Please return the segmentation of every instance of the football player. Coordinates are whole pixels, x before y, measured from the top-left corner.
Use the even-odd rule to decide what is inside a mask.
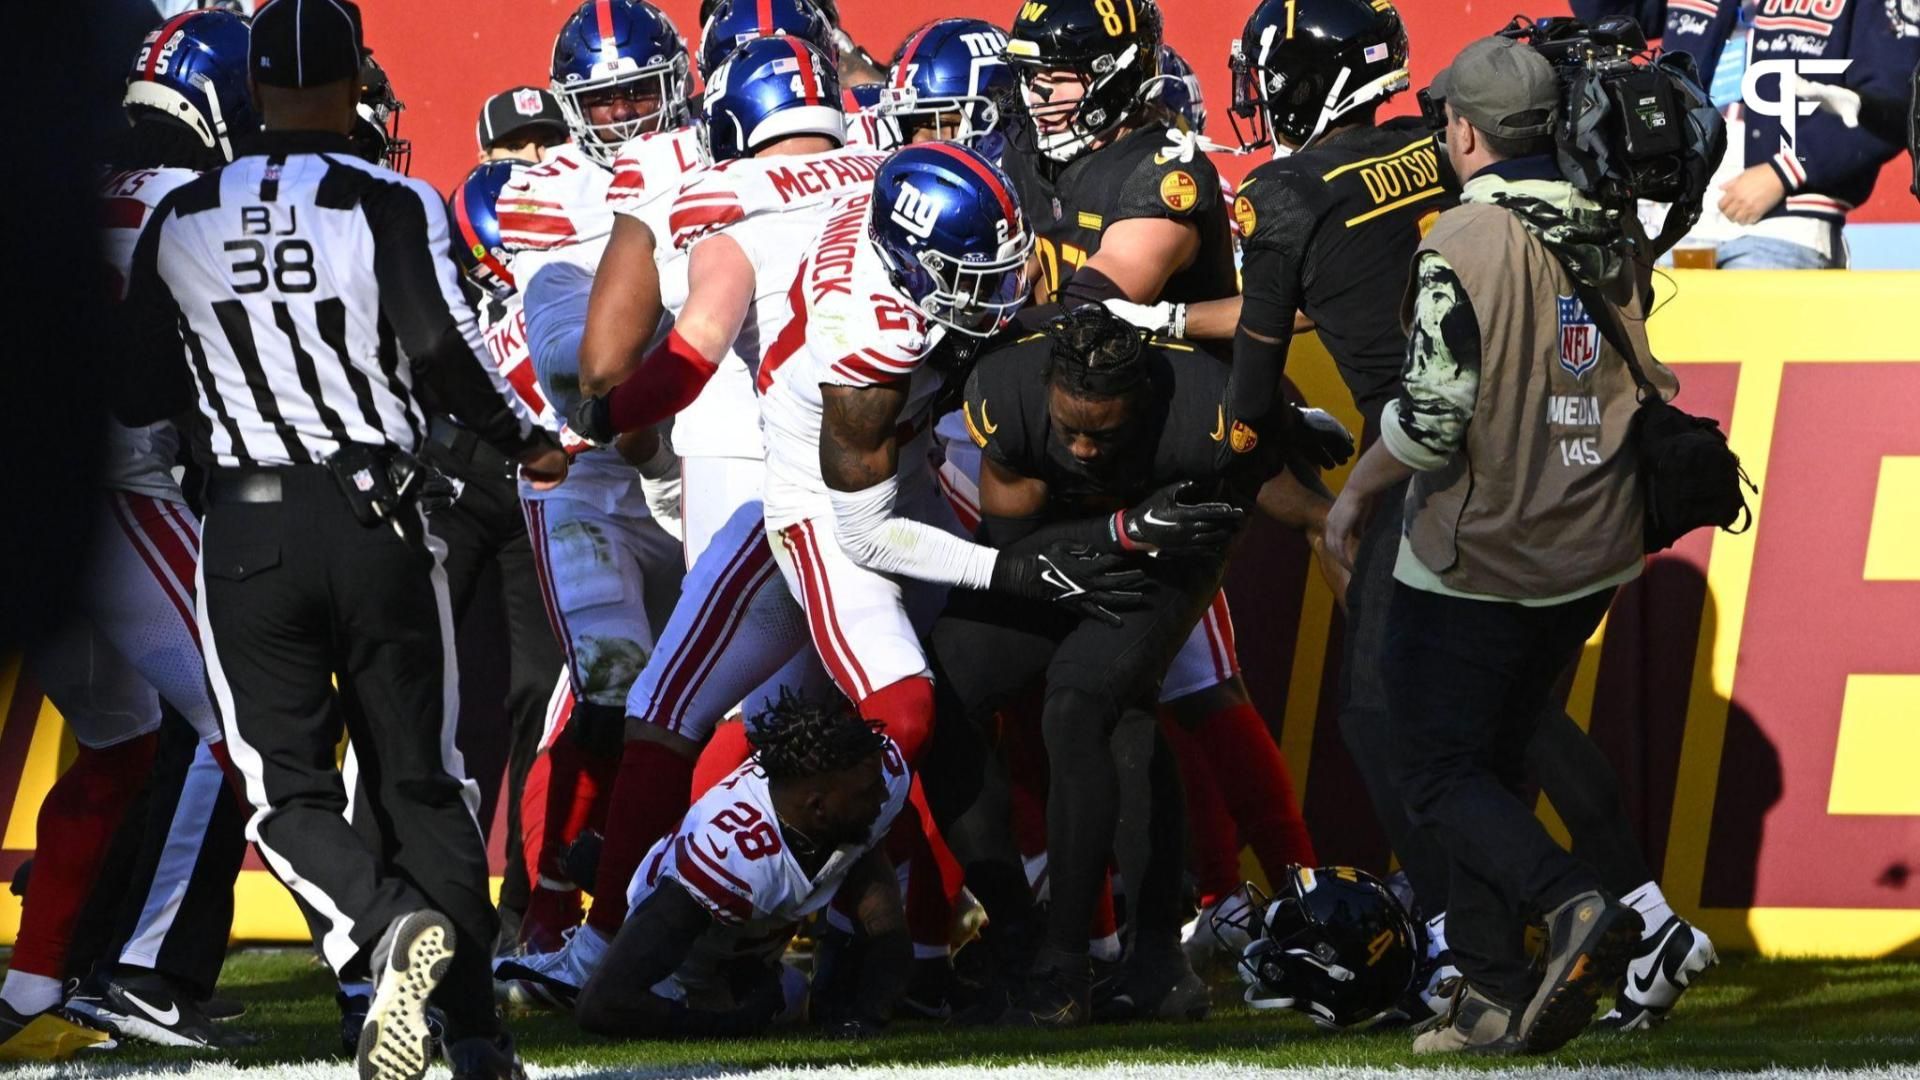
[[[74,735],[79,749],[40,805],[32,887],[24,902],[16,945],[0,993],[0,1060],[57,1060],[120,1035],[174,1046],[205,1048],[215,1043],[214,1027],[196,1003],[213,991],[231,918],[231,888],[244,849],[243,814],[221,773],[226,750],[208,695],[194,617],[200,527],[172,473],[180,437],[171,422],[136,428],[110,425],[107,470],[97,497],[101,544],[85,593],[76,597],[60,629],[25,659]],[[178,14],[147,35],[130,71],[124,100],[130,125],[111,148],[101,187],[105,241],[117,291],[124,288],[137,238],[152,211],[171,190],[232,158],[235,143],[259,128],[247,83],[248,28],[244,17],[209,11]],[[191,724],[198,739],[181,747],[190,761],[153,788],[154,807],[174,806],[143,832],[142,870],[130,882],[134,933],[100,958],[102,971],[63,1009],[70,945],[117,828],[154,768],[163,700]],[[164,902],[190,888],[206,905],[183,916]]]
[[[856,911],[867,941],[845,1032],[860,1032],[885,1023],[905,983],[909,952],[892,868],[879,845],[906,802],[910,777],[896,744],[834,696],[815,701],[785,693],[748,725],[754,757],[703,795],[647,854],[626,892],[627,914],[602,966],[580,994],[575,1017],[591,1033],[631,1037],[742,1036],[762,1030],[783,1012],[798,1012],[788,1003],[791,976],[780,959],[800,921],[847,892],[842,905]]]
[[[1230,440],[1217,421],[1227,370],[1183,342],[1152,340],[1099,305],[1087,305],[1056,321],[1049,330],[988,353],[973,370],[964,405],[969,432],[987,459],[981,482],[982,541],[1020,553],[1042,544],[1075,543],[1128,558],[1156,550],[1162,558],[1129,560],[1143,577],[1137,608],[1073,619],[987,594],[956,592],[930,638],[941,701],[940,746],[928,756],[927,790],[937,806],[961,803],[963,825],[949,836],[1005,838],[995,774],[968,740],[1010,695],[1045,674],[1042,728],[1050,763],[1048,819],[1050,899],[1044,953],[1010,1013],[1019,1021],[1047,1025],[1085,1023],[1090,1017],[1089,923],[1112,856],[1132,889],[1135,943],[1127,973],[1134,1001],[1150,1015],[1186,1019],[1206,1012],[1206,989],[1187,965],[1178,943],[1180,804],[1169,756],[1158,743],[1153,709],[1170,662],[1214,598],[1230,539],[1259,492],[1287,463],[1283,440],[1249,427]],[[1019,873],[1003,847],[997,879]],[[1115,830],[1121,807],[1136,826]]]
[[[1238,292],[1232,237],[1216,171],[1187,120],[1167,112],[1162,99],[1176,89],[1192,90],[1177,74],[1162,74],[1161,14],[1155,0],[1065,0],[1022,7],[1006,51],[1019,76],[1030,127],[1016,128],[1032,142],[1009,155],[1008,169],[1040,235],[1041,298],[1063,305],[1106,301],[1169,305],[1229,298]],[[1172,721],[1199,737],[1188,745],[1207,753],[1223,794],[1269,870],[1316,861],[1284,759],[1240,678],[1229,611],[1221,597],[1175,660],[1176,671],[1164,688]],[[1281,481],[1262,494],[1283,521],[1316,537],[1329,500],[1306,482]],[[1060,307],[1046,304],[1022,317],[1030,327]],[[1202,347],[1224,351],[1225,333]]]
[[[883,150],[934,139],[957,142],[976,150],[998,166],[1004,154],[1003,120],[1016,106],[1017,86],[1012,69],[1005,63],[1006,33],[1000,27],[981,19],[947,18],[928,23],[907,37],[893,61],[875,110],[883,123],[879,145]]]
[[[668,831],[689,804],[696,760],[722,717],[744,699],[770,700],[780,687],[826,689],[798,604],[780,584],[764,535],[759,411],[751,380],[793,317],[787,291],[835,193],[871,182],[880,155],[841,147],[845,126],[833,67],[821,52],[796,36],[748,40],[715,69],[702,101],[708,149],[717,164],[676,194],[665,217],[625,214],[594,293],[582,370],[583,390],[613,387],[606,395],[584,399],[574,415],[576,430],[600,441],[674,417],[678,449],[698,439],[717,466],[710,471],[691,454],[684,465],[686,546],[693,559],[681,600],[663,633],[662,645],[628,697],[626,735],[595,878],[599,890],[617,890],[631,878],[647,848]],[[563,950],[500,970],[559,1002],[569,1002],[595,969],[623,915],[617,904],[597,904]]]

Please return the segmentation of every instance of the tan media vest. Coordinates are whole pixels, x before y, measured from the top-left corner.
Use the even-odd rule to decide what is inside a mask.
[[[1624,360],[1576,310],[1563,326],[1563,298],[1573,297],[1572,279],[1557,258],[1510,211],[1489,203],[1465,203],[1441,214],[1420,248],[1442,255],[1458,275],[1477,317],[1483,353],[1476,404],[1462,448],[1439,470],[1416,474],[1409,488],[1405,528],[1414,555],[1450,589],[1518,600],[1560,596],[1619,574],[1642,558],[1643,509],[1628,432],[1637,404],[1634,382]],[[1651,364],[1638,298],[1621,310],[1623,323],[1651,378],[1670,397],[1672,374]],[[1403,323],[1411,326],[1416,290],[1411,284],[1402,306]]]

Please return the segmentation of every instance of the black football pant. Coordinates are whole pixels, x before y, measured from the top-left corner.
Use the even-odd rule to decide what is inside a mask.
[[[1359,770],[1378,819],[1414,889],[1426,918],[1447,911],[1448,859],[1433,838],[1411,824],[1392,772],[1394,739],[1387,720],[1386,677],[1383,662],[1406,488],[1404,483],[1379,495],[1364,533],[1349,588],[1342,659],[1340,729],[1351,756]],[[1551,701],[1544,709],[1526,747],[1527,775],[1548,795],[1573,840],[1575,852],[1594,865],[1610,892],[1620,896],[1653,879],[1625,813],[1612,764],[1558,704]]]
[[[1525,922],[1603,884],[1593,866],[1560,848],[1536,817],[1526,794],[1526,751],[1556,683],[1608,609],[1614,589],[1555,606],[1541,607],[1450,597],[1396,584],[1390,599],[1390,623],[1384,653],[1393,774],[1413,825],[1429,833],[1448,860],[1447,938],[1456,964],[1471,983],[1499,1001],[1514,1005],[1530,998],[1535,980],[1522,942]]]
[[[1019,911],[1026,885],[1012,837],[1004,768],[987,743],[994,711],[1044,676],[1043,739],[1050,760],[1047,818],[1050,901],[1045,939],[1053,951],[1070,956],[1087,954],[1089,925],[1111,862],[1116,862],[1135,904],[1130,930],[1143,952],[1177,947],[1185,838],[1184,807],[1175,764],[1156,723],[1156,702],[1166,669],[1218,590],[1224,559],[1142,560],[1150,575],[1140,609],[1122,612],[1118,628],[1034,602],[957,589],[929,637],[938,704],[934,745],[924,760],[923,781],[931,808],[975,889],[992,918],[996,904]]]
[[[447,1013],[449,1040],[497,1033],[489,964],[497,928],[477,812],[478,788],[466,778],[454,743],[458,684],[446,579],[418,509],[402,507],[403,528],[360,525],[330,471],[312,466],[267,470],[217,470],[210,475],[201,564],[200,627],[210,685],[231,753],[255,809],[256,846],[272,871],[318,916],[321,952],[342,979],[365,978],[371,948],[399,916],[427,907],[447,915],[456,929],[456,956],[433,1001]],[[354,747],[376,838],[370,843],[343,817],[348,798],[334,757],[343,726]]]
[[[544,604],[512,463],[466,432],[444,440],[439,430],[423,456],[440,470],[463,481],[462,495],[452,504],[429,515],[429,530],[448,547],[443,561],[456,627],[460,627],[490,564],[497,565],[509,654],[507,709],[510,742],[506,766],[506,864],[500,899],[502,909],[525,911],[530,880],[522,854],[521,795],[544,729],[546,710],[565,662]],[[484,801],[500,789],[500,774],[476,770]],[[482,814],[483,829],[491,824],[492,814]]]
[[[150,782],[122,827],[94,889],[68,959],[69,975],[84,976],[92,969],[109,974],[116,965],[158,971],[195,1000],[211,997],[225,960],[234,911],[234,884],[246,851],[244,829],[248,812],[212,751],[187,722],[169,709],[165,714]]]

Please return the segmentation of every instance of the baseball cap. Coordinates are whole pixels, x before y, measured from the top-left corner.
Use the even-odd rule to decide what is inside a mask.
[[[252,19],[249,66],[254,81],[262,85],[286,88],[306,88],[356,78],[361,71],[362,25],[359,8],[350,0],[270,0],[256,11]]]
[[[1428,95],[1446,102],[1477,129],[1499,137],[1522,139],[1550,133],[1561,90],[1550,63],[1530,46],[1511,38],[1496,36],[1479,39],[1467,45],[1432,82]]]
[[[491,96],[484,105],[477,124],[476,135],[481,150],[485,151],[517,132],[536,127],[549,129],[563,141],[569,132],[566,121],[554,96],[547,89],[527,86],[509,88]]]

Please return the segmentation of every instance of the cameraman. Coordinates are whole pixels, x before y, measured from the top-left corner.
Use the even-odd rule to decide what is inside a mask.
[[[1444,100],[1446,157],[1464,183],[1459,207],[1443,212],[1419,249],[1402,314],[1410,332],[1401,393],[1381,413],[1381,438],[1360,461],[1327,520],[1328,547],[1349,559],[1373,498],[1403,480],[1410,480],[1383,666],[1399,788],[1414,824],[1430,829],[1450,859],[1448,939],[1464,981],[1444,1026],[1418,1036],[1415,1051],[1554,1050],[1578,1034],[1592,1018],[1595,994],[1621,976],[1641,925],[1640,915],[1603,893],[1596,870],[1555,845],[1522,796],[1523,754],[1556,682],[1606,612],[1615,589],[1641,572],[1643,520],[1628,427],[1638,404],[1629,370],[1578,301],[1570,271],[1618,302],[1632,341],[1645,353],[1641,305],[1623,234],[1558,172],[1549,133],[1561,91],[1548,60],[1518,41],[1493,37],[1470,44],[1435,81],[1429,96]],[[1544,971],[1534,974],[1521,940],[1526,920],[1544,915],[1549,933]],[[1672,377],[1656,366],[1654,376],[1669,393]]]

